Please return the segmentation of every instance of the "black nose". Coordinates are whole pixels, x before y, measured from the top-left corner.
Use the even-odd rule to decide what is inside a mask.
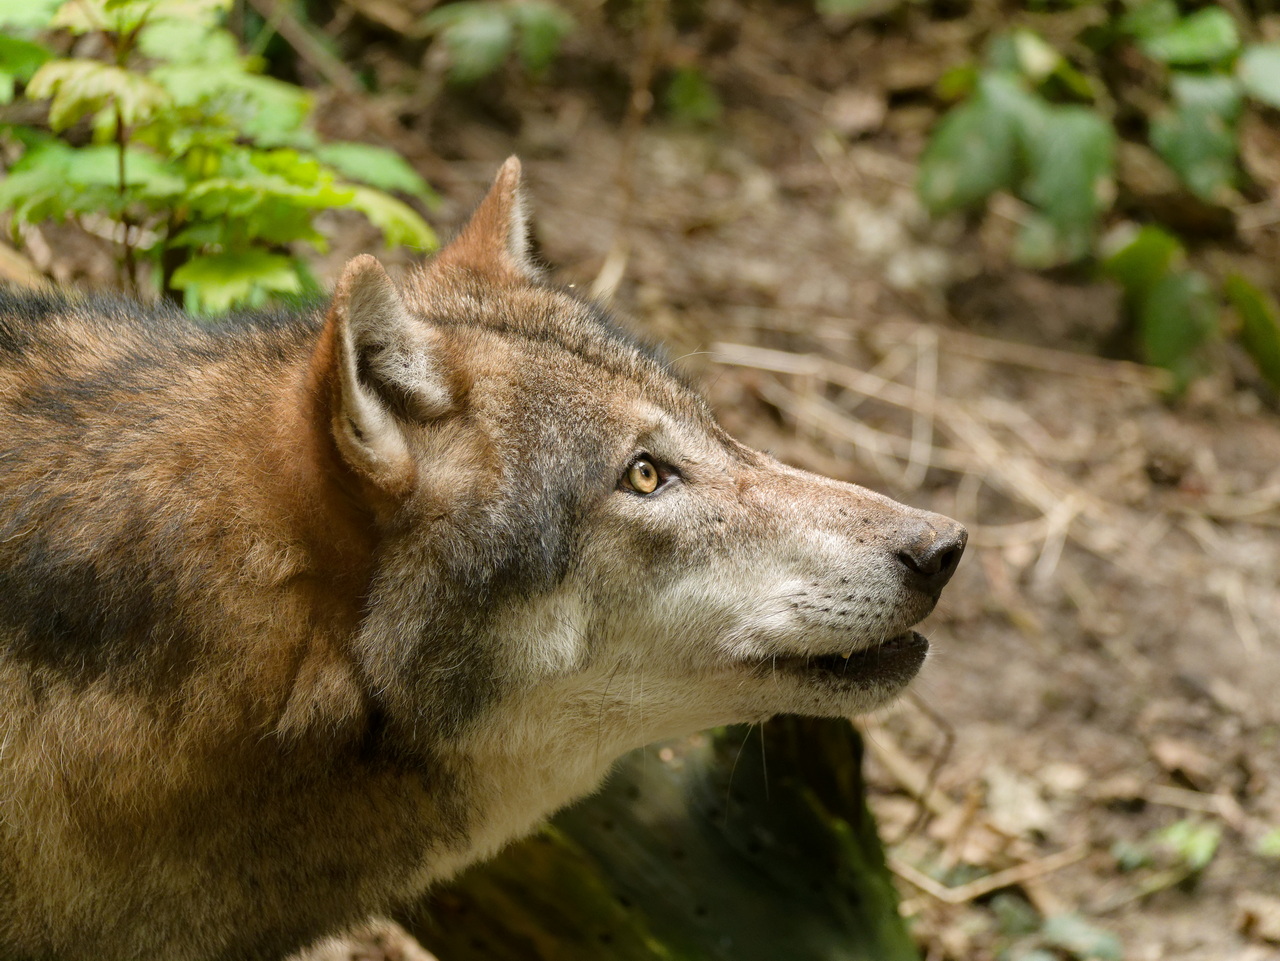
[[[921,591],[937,594],[949,582],[957,567],[967,542],[967,530],[961,525],[948,519],[939,518],[938,522],[924,525],[897,554],[897,558],[906,570],[908,580]]]

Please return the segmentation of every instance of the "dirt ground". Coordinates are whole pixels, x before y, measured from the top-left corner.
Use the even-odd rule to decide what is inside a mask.
[[[1266,961],[1280,953],[1280,769],[1280,416],[1230,355],[1178,405],[1162,400],[1158,374],[1122,360],[1100,360],[1122,325],[1116,291],[1077,276],[1041,276],[1004,266],[1014,210],[999,209],[982,221],[930,223],[912,197],[914,166],[931,114],[913,99],[964,47],[954,36],[867,27],[833,32],[798,9],[779,21],[745,17],[733,22],[733,52],[707,62],[726,109],[716,126],[686,128],[658,117],[627,122],[626,77],[600,75],[600,62],[626,62],[627,49],[586,51],[581,37],[565,53],[569,83],[504,87],[417,105],[409,92],[394,108],[420,150],[412,159],[445,196],[434,221],[445,231],[462,220],[505,155],[524,158],[539,247],[558,280],[604,290],[639,329],[662,341],[705,386],[727,426],[745,441],[793,462],[957,517],[971,529],[970,550],[939,611],[925,624],[936,649],[911,699],[866,722],[873,798],[911,923],[927,958],[978,961],[1041,942],[1037,917],[1076,916],[1086,937],[1111,932],[1129,961]],[[343,240],[319,267],[330,281],[346,255],[378,245],[359,223],[334,214],[329,228]],[[389,88],[417,68],[372,41],[365,57]],[[361,112],[327,111],[335,134],[378,137]],[[994,896],[973,879],[1009,868],[1018,884]],[[1275,248],[1270,234],[1253,238],[1245,257]]]

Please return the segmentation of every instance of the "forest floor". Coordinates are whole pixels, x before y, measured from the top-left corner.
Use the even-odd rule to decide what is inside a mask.
[[[1115,936],[1129,961],[1261,961],[1280,957],[1280,543],[1280,416],[1228,356],[1178,404],[1164,401],[1158,372],[1101,356],[1124,338],[1118,291],[1078,274],[1042,275],[1006,266],[1015,209],[997,209],[983,220],[930,222],[913,199],[914,164],[933,114],[914,100],[970,43],[955,23],[830,31],[800,4],[769,20],[713,4],[734,35],[731,52],[702,61],[725,106],[714,126],[627,122],[625,76],[602,79],[588,67],[627,54],[599,33],[569,41],[565,81],[440,98],[416,109],[409,95],[393,107],[419,146],[413,160],[444,196],[435,220],[444,233],[461,222],[507,154],[523,157],[539,249],[558,281],[606,289],[618,309],[702,381],[727,427],[744,441],[792,462],[961,519],[972,533],[967,558],[926,628],[936,650],[909,699],[865,724],[873,801],[907,913],[928,960],[981,961],[1045,935],[1038,919],[1058,916],[1057,946]],[[330,283],[345,256],[379,243],[359,222],[333,217],[342,241],[319,269]],[[388,90],[417,68],[388,45],[371,42],[364,58]],[[325,109],[334,134],[377,138],[366,111]],[[1238,257],[1266,258],[1277,238],[1265,232],[1236,245]],[[1009,868],[1018,883],[996,894],[965,882]]]

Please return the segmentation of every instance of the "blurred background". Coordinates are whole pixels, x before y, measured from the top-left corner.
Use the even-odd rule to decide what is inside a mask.
[[[1268,2],[898,0],[0,0],[0,201],[9,240],[0,247],[0,276],[9,283],[123,290],[206,313],[318,295],[353,254],[370,250],[403,271],[463,221],[506,155],[523,158],[538,250],[556,279],[604,298],[701,382],[730,431],[785,460],[961,519],[971,530],[970,552],[927,628],[936,651],[907,699],[864,721],[866,791],[915,950],[928,960],[1280,959],[1280,144],[1280,12]],[[384,933],[342,957],[411,957],[415,947]]]

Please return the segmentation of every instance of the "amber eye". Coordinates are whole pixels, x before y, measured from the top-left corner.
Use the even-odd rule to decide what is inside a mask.
[[[657,467],[648,459],[640,458],[629,467],[626,477],[627,484],[638,493],[645,494],[653,493],[659,485],[660,477]]]

